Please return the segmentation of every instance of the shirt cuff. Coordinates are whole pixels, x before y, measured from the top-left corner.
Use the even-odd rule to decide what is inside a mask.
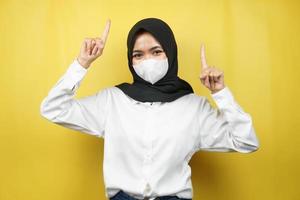
[[[88,69],[85,68],[81,65],[80,64],[77,59],[74,59],[73,61],[67,70],[68,75],[69,74],[72,74],[73,78],[75,76],[76,78],[80,80],[84,77],[88,70]]]
[[[221,108],[225,107],[230,104],[234,101],[234,98],[232,93],[228,87],[226,85],[223,89],[215,93],[211,94],[211,95],[219,108]]]
[[[73,88],[70,90],[74,91],[79,87],[80,83],[83,79],[88,71],[87,69],[80,65],[80,64],[77,59],[74,59],[70,66],[68,68],[64,76],[65,81],[66,79],[66,83],[67,83],[69,88]]]

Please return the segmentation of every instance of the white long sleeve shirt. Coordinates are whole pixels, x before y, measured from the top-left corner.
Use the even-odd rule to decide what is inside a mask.
[[[152,199],[158,196],[169,195],[176,195],[181,198],[193,198],[193,188],[191,180],[191,168],[188,164],[193,154],[199,151],[237,152],[248,153],[255,151],[259,148],[259,142],[256,136],[250,115],[244,112],[237,103],[228,87],[211,95],[219,108],[213,108],[206,97],[197,95],[193,93],[183,96],[171,102],[139,102],[133,99],[114,86],[105,88],[92,95],[81,98],[74,98],[75,93],[88,70],[82,67],[75,58],[63,76],[57,82],[42,101],[40,109],[41,115],[52,122],[74,130],[93,135],[104,139],[104,148],[103,171],[107,199],[112,197],[121,189],[136,198],[141,199],[145,197]]]

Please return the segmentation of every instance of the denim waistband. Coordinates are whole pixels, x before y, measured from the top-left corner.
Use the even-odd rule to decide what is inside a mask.
[[[122,190],[119,190],[114,196],[109,199],[112,200],[140,200],[138,199],[133,197],[128,194]],[[183,198],[179,198],[179,197],[175,195],[176,196],[172,196],[166,195],[168,196],[160,196],[155,198],[154,200],[191,200],[193,199]],[[143,200],[148,200],[149,198],[150,197],[146,198]]]

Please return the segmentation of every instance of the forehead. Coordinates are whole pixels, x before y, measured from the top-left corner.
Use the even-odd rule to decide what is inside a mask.
[[[153,47],[154,46],[159,46],[161,47],[160,43],[154,38],[156,37],[152,37],[154,36],[148,32],[144,32],[140,34],[139,34],[136,39],[134,45],[134,49],[149,48]]]

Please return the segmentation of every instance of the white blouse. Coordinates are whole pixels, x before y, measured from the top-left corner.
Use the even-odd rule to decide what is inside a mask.
[[[88,70],[82,67],[75,58],[65,73],[58,81],[43,100],[40,107],[41,115],[52,122],[68,128],[99,137],[104,139],[103,173],[107,199],[112,197],[121,189],[136,198],[141,199],[145,197],[152,199],[158,196],[169,195],[176,195],[181,198],[193,198],[193,188],[191,180],[191,170],[189,162],[194,153],[198,151],[238,152],[245,153],[256,151],[259,147],[259,142],[253,126],[251,116],[243,111],[234,98],[228,87],[226,87],[217,93],[211,94],[219,109],[213,108],[206,97],[197,95],[193,93],[183,96],[171,102],[140,102],[133,99],[114,86],[105,88],[92,95],[81,98],[74,98],[75,93]]]

